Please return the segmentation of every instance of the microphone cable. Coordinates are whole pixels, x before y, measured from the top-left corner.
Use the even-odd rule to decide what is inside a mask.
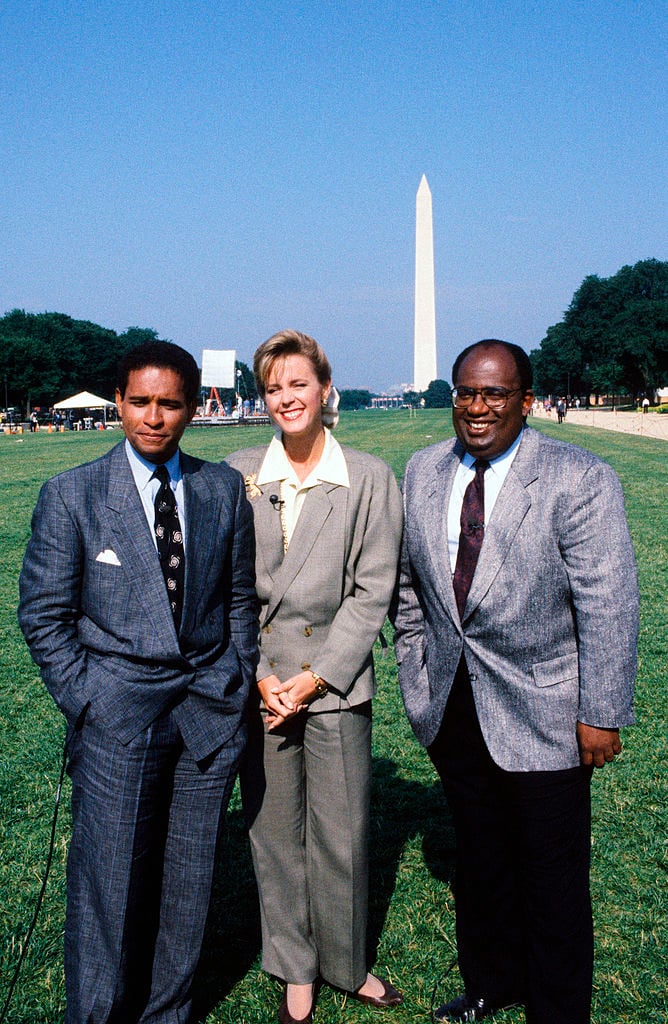
[[[5,1002],[0,1013],[0,1024],[4,1023],[21,969],[26,957],[29,944],[41,909],[52,862],[55,845],[56,828],[61,798],[61,792],[66,769],[68,748],[66,736],[63,748],[61,768],[54,803],[54,812],[52,821],[49,847],[44,874],[35,910],[24,939],[18,962],[11,980]]]
[[[441,977],[436,979],[434,983],[431,995],[430,1012],[430,1019],[434,1020],[434,1013],[436,1006],[436,998],[439,985],[443,984],[443,983],[458,963],[458,959],[455,957],[450,963]]]

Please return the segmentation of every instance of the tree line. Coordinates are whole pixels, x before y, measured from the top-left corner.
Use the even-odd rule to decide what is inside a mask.
[[[624,266],[610,278],[588,275],[577,290],[561,322],[548,328],[539,348],[530,353],[534,372],[534,386],[538,393],[575,396],[627,394],[634,397],[645,395],[652,396],[655,390],[668,384],[668,263],[649,258],[630,266]]]
[[[657,388],[668,385],[668,262],[649,259],[624,267],[607,279],[591,274],[582,281],[560,323],[549,327],[539,347],[530,353],[534,374],[534,387],[539,394],[579,395],[606,394],[652,395]],[[114,395],[116,365],[125,352],[143,342],[158,339],[152,328],[130,327],[122,333],[60,313],[28,313],[17,308],[0,319],[0,404],[27,408],[47,406],[85,389],[108,399]],[[407,400],[424,402],[427,407],[450,406],[450,387],[441,379],[432,382],[425,393],[406,395]],[[360,389],[342,390],[341,409],[365,408],[371,404],[371,392]],[[237,390],[243,398],[255,399],[257,393],[252,373],[244,363],[238,362]],[[234,401],[235,391],[219,389],[221,399]]]
[[[0,318],[0,390],[0,405],[19,408],[24,413],[35,407],[50,408],[56,402],[84,390],[108,399],[113,399],[116,381],[116,367],[125,352],[146,341],[157,340],[159,334],[151,328],[131,327],[121,334],[90,321],[78,320],[59,312],[30,313],[15,308]],[[237,361],[235,365],[237,373],[236,389],[218,388],[220,401],[233,407],[238,392],[243,399],[255,400],[257,391],[252,371],[244,362]],[[371,405],[372,392],[364,389],[350,389],[341,391],[341,409],[361,409]],[[427,405],[449,404],[449,386],[443,381],[434,381],[424,395]]]
[[[133,327],[121,334],[88,321],[76,320],[63,313],[44,313],[34,314],[16,309],[0,318],[0,378],[3,390],[1,403],[25,409],[51,405],[84,389],[105,398],[113,399],[116,367],[125,352],[143,342],[157,339],[157,333],[152,329]]]
[[[86,390],[106,399],[113,399],[116,382],[116,369],[120,360],[127,351],[145,342],[159,339],[157,332],[151,328],[131,327],[121,334],[92,322],[74,319],[64,313],[48,312],[35,314],[16,309],[0,317],[0,405],[19,408],[22,412],[37,407],[51,407],[55,403],[81,391]],[[244,362],[237,362],[237,389],[243,398],[254,399],[257,394],[252,372]],[[221,401],[236,402],[236,390],[218,388]]]
[[[405,404],[416,406],[421,405],[427,408],[439,408],[450,407],[452,403],[449,383],[443,380],[438,379],[431,382],[425,392],[405,392],[404,397]],[[340,410],[357,410],[371,407],[373,397],[379,397],[364,389],[342,389],[340,393]]]

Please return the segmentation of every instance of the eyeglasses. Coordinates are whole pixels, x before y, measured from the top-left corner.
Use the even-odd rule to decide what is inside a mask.
[[[524,390],[523,388],[508,389],[501,387],[490,387],[479,389],[475,389],[467,387],[456,387],[450,391],[455,408],[467,408],[474,402],[476,395],[480,395],[484,403],[492,410],[500,410],[505,407],[511,395]]]

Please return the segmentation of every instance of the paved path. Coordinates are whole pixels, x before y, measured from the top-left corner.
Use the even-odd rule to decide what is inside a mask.
[[[668,440],[668,414],[629,412],[620,412],[608,410],[584,409],[577,410],[569,408],[566,421],[569,425],[580,425],[594,427],[661,439]],[[554,408],[549,416],[540,407],[535,414],[537,418],[547,419],[557,423],[557,415]]]

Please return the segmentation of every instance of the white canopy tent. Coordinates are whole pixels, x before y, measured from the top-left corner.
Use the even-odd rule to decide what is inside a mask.
[[[54,409],[60,411],[64,410],[83,409],[93,410],[102,409],[105,425],[106,423],[106,412],[108,408],[115,407],[115,403],[95,395],[87,391],[83,391],[71,397],[54,404]]]

